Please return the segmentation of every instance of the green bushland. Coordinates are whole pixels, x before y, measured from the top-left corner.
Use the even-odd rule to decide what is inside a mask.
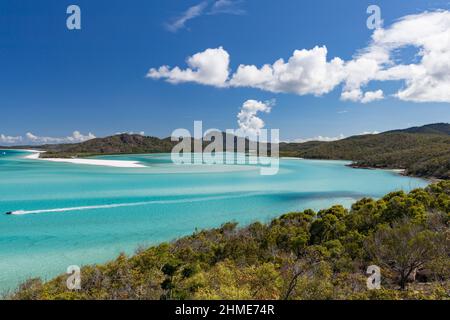
[[[353,166],[365,168],[369,167],[380,168],[405,169],[405,173],[409,175],[431,178],[444,179],[450,179],[450,124],[441,123],[400,130],[385,132],[380,134],[355,136],[342,140],[330,142],[323,142],[315,141],[304,143],[279,143],[280,156],[289,156],[313,159],[353,160]],[[177,142],[173,142],[170,138],[160,139],[156,137],[146,137],[138,135],[121,134],[115,136],[93,139],[82,143],[40,146],[40,148],[48,151],[40,156],[49,158],[60,157],[85,157],[97,155],[151,153],[169,153]],[[248,139],[245,146],[248,151]],[[235,151],[234,147],[227,151]],[[224,133],[222,138],[227,139]],[[209,143],[204,142],[204,147]]]
[[[349,210],[339,205],[317,212],[310,210],[285,214],[266,224],[257,222],[239,229],[236,223],[228,223],[217,229],[199,231],[173,242],[140,249],[132,256],[121,255],[113,261],[104,264],[85,266],[81,270],[82,290],[70,291],[66,288],[67,275],[61,275],[46,283],[36,278],[27,281],[7,298],[14,299],[293,299],[297,300],[310,299],[450,299],[450,181],[443,181],[423,189],[417,189],[407,193],[401,191],[393,192],[378,200],[365,198],[355,202]],[[367,277],[365,273],[368,266],[375,264],[381,268],[382,290],[368,290],[366,285]]]
[[[381,134],[356,136],[333,142],[316,142],[280,144],[281,155],[314,159],[336,159],[353,161],[352,166],[366,168],[366,167],[379,168],[405,169],[406,174],[421,177],[431,177],[441,179],[450,179],[450,124],[433,124],[426,126],[386,132]]]

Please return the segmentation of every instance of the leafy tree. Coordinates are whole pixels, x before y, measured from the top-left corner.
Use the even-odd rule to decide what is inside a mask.
[[[396,223],[394,227],[381,227],[373,236],[368,243],[368,248],[376,262],[385,267],[395,272],[398,276],[398,283],[401,289],[405,289],[408,278],[420,268],[437,258],[439,253],[437,239],[437,234],[429,230],[425,229],[421,226],[408,221],[403,223]]]
[[[326,241],[336,239],[340,236],[344,234],[346,230],[346,226],[344,222],[344,219],[348,213],[343,207],[339,205],[326,210],[319,211],[318,216],[319,218],[314,221],[311,226],[311,239],[313,244],[317,244]]]

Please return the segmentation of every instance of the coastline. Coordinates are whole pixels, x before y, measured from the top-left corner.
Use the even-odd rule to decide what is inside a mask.
[[[208,260],[210,264],[205,270],[211,273],[218,272],[215,268],[217,264],[226,267],[225,262],[230,261],[235,263],[247,252],[241,249],[254,250],[253,243],[262,244],[255,247],[259,249],[259,256],[275,252],[284,252],[281,250],[270,251],[265,244],[267,240],[275,232],[270,232],[270,230],[276,230],[277,234],[286,234],[294,228],[300,228],[309,234],[314,230],[311,224],[304,226],[298,226],[298,218],[300,214],[307,217],[312,220],[317,215],[314,210],[312,214],[308,209],[300,209],[296,211],[279,215],[264,221],[257,220],[252,223],[241,226],[234,222],[226,222],[218,227],[211,227],[202,229],[201,232],[196,231],[179,236],[163,247],[158,243],[145,244],[139,247],[140,250],[128,255],[118,254],[114,258],[107,259],[103,262],[89,263],[85,264],[85,268],[94,268],[95,272],[82,273],[87,275],[87,280],[91,283],[95,283],[96,290],[88,289],[81,289],[81,291],[74,291],[74,295],[68,296],[72,299],[89,299],[93,300],[102,299],[107,299],[116,297],[117,291],[111,294],[108,292],[112,297],[104,296],[104,290],[112,288],[101,281],[95,281],[100,274],[103,279],[109,279],[113,283],[118,283],[116,287],[120,289],[124,279],[128,281],[130,292],[139,292],[141,282],[134,279],[146,280],[156,272],[160,272],[160,265],[167,265],[172,262],[174,258],[185,257],[186,248],[190,249],[197,247],[199,242],[204,243],[204,247],[208,256],[214,257],[216,246],[211,244],[217,242],[225,246],[231,243],[234,247],[238,243],[245,247],[239,247],[240,256],[236,257],[235,252],[227,250],[225,255],[218,261],[212,259]],[[58,273],[44,281],[36,280],[33,284],[39,284],[32,286],[23,286],[19,289],[15,289],[14,294],[7,296],[10,299],[29,299],[29,290],[33,290],[34,294],[39,298],[48,299],[60,299],[66,297],[67,292],[64,286],[60,285],[62,279],[67,275],[63,273]],[[442,195],[448,195],[448,188],[439,188],[439,194],[435,194],[427,188],[421,189],[428,194],[430,198],[423,198],[422,194],[419,195],[411,193],[400,195],[404,200],[411,196],[421,203],[429,203],[433,209],[439,210],[437,199]],[[416,291],[411,286],[416,282],[423,288],[424,284],[431,285],[434,280],[427,280],[424,282],[415,279],[406,289],[414,293],[412,298],[417,299]],[[263,237],[251,230],[256,221],[258,221],[269,229],[269,231],[262,233]],[[362,241],[357,242],[352,240],[350,249],[355,247],[360,248],[364,248],[364,241],[370,241],[372,234],[362,235]],[[334,205],[333,210],[329,209],[330,215],[334,215],[336,220],[343,222],[346,217]],[[201,263],[205,263],[201,255],[193,256],[194,262],[191,260],[184,262],[184,266],[189,266],[196,262]],[[359,206],[352,206],[348,213],[363,215],[365,210]],[[272,240],[276,245],[285,250],[295,250],[285,244],[285,242],[277,242]],[[396,206],[387,202],[387,207],[382,206],[378,206],[376,210],[380,214],[389,209],[389,206]],[[149,262],[148,257],[151,257],[152,261],[157,261],[152,268],[142,268],[141,266]],[[394,282],[389,290],[397,290],[399,293],[408,291],[401,290]],[[350,273],[356,276],[361,274],[361,269],[359,267]],[[278,272],[282,275],[280,266],[273,266],[272,272]],[[189,286],[177,283],[180,289],[189,290]],[[373,231],[379,226],[384,226],[382,220],[372,227]],[[247,239],[250,235],[252,241],[242,241],[243,234]],[[359,225],[356,226],[345,232],[349,233],[357,229]],[[329,282],[334,285],[338,285],[348,282]],[[320,245],[323,245],[329,239],[321,240]],[[342,275],[348,276],[347,271],[340,271]],[[407,209],[402,209],[401,214],[406,215]],[[129,298],[128,293],[123,299],[134,299],[134,297]],[[338,235],[333,238],[337,240],[343,236]],[[118,257],[120,257],[122,263],[118,266]],[[250,260],[254,263],[268,263],[264,262]],[[288,283],[292,280],[288,277],[284,280]],[[228,285],[227,278],[224,278],[223,283]],[[155,295],[156,299],[160,296],[159,292]],[[213,278],[207,277],[206,280],[212,279],[216,281],[214,277]],[[398,230],[391,227],[392,232]],[[273,222],[283,221],[283,224]],[[370,263],[367,257],[366,265]],[[352,292],[352,290],[346,290],[345,292]],[[188,278],[185,283],[190,283]],[[395,221],[394,217],[389,221]],[[210,285],[208,281],[204,285]],[[343,298],[339,294],[338,299]],[[130,268],[135,271],[129,272]],[[336,211],[340,215],[333,213]],[[283,228],[281,233],[279,228]],[[322,281],[322,276],[318,275]],[[122,277],[125,273],[126,277]],[[396,277],[394,273],[392,277]],[[165,281],[163,277],[161,281]]]
[[[40,158],[40,154],[46,151],[32,150],[21,150],[24,151],[32,153],[24,157],[25,159],[46,161],[64,163],[81,164],[85,165],[102,166],[110,167],[129,168],[143,168],[147,167],[137,161],[115,160],[109,160],[89,159],[67,158]]]
[[[355,169],[359,169],[376,170],[381,170],[393,172],[398,174],[406,176],[411,176],[407,174],[407,170],[406,169],[398,168],[387,168],[389,167],[384,168],[380,167],[364,166],[356,165],[353,163],[352,163],[348,165],[348,166]],[[414,176],[414,177],[418,178],[422,178],[420,177]]]
[[[83,218],[84,214],[79,214],[76,212],[71,212],[77,210],[82,205],[86,207],[92,206],[91,202],[85,205],[81,202],[83,200],[75,200],[77,201],[76,205],[71,203],[67,205],[58,206],[57,211],[54,211],[56,206],[52,203],[51,204],[47,206],[41,205],[35,207],[33,206],[21,206],[18,202],[13,204],[12,204],[11,208],[6,209],[9,210],[14,211],[16,212],[12,215],[16,215],[20,216],[16,219],[12,216],[7,216],[5,217],[5,221],[9,221],[13,220],[11,224],[16,224],[21,222],[19,222],[13,221],[15,220],[22,220],[26,221],[34,219],[34,220],[38,220],[38,221],[42,219],[44,220],[49,219],[51,222],[53,218],[48,213],[48,219],[46,214],[43,215],[36,219],[33,213],[42,213],[42,210],[53,210],[47,213],[55,212],[59,212],[63,210],[60,209],[66,210],[68,212],[67,217],[68,221],[72,221],[72,219],[77,219],[78,216],[80,216],[80,219],[87,219],[81,221],[89,221],[89,219],[92,219],[87,215],[86,214],[87,218]],[[144,219],[139,218],[143,216],[144,218],[146,209],[137,207],[135,208],[131,206],[126,205],[123,209],[117,209],[117,213],[121,210],[127,211],[126,212],[126,218],[125,218],[123,223],[119,223],[120,226],[128,224],[132,226],[133,228],[131,232],[130,230],[130,234],[134,234],[135,230],[135,229],[139,229],[141,228],[141,224]],[[308,204],[307,208],[324,208],[328,206],[330,206],[337,203],[341,203],[341,201],[343,201],[342,204],[346,207],[350,205],[350,202],[356,201],[357,200],[351,197],[353,196],[344,194],[345,195],[342,195],[343,200],[333,201],[333,203],[327,204],[322,206],[322,200],[318,198],[312,201],[312,204]],[[195,210],[195,214],[200,216],[199,223],[195,223],[195,227],[199,226],[202,222],[203,221],[208,221],[205,217],[209,216],[209,211],[207,214],[206,212],[211,210],[205,210],[205,216],[201,217],[202,212],[199,207],[209,207],[201,203],[197,204],[199,206],[197,210]],[[191,208],[195,206],[190,201],[188,205],[179,204],[175,203],[173,204],[167,205],[164,203],[160,205],[165,205],[162,212],[164,212],[169,209],[167,208],[174,208],[179,205],[181,208],[185,208],[187,213],[190,207]],[[245,202],[249,202],[249,209],[245,209],[246,212],[247,211],[253,211],[251,210],[260,211],[256,209],[253,209],[255,205],[251,202],[260,202],[262,201],[258,201],[259,198],[255,198],[257,201],[239,201],[239,203],[236,203],[236,207],[244,211],[242,208],[243,204],[241,203]],[[55,169],[54,171],[59,173],[60,172],[65,173],[67,170],[60,170],[65,168],[62,167],[69,168],[71,167],[63,166],[57,166],[57,164],[54,168],[54,166],[50,164],[45,166],[44,165],[44,170],[51,170]],[[278,199],[276,204],[277,210],[278,213],[276,213],[277,217],[280,213],[286,212],[290,212],[291,210],[288,206],[287,204],[285,209],[283,204],[278,204]],[[134,253],[135,248],[139,246],[139,242],[146,242],[154,241],[152,237],[149,241],[149,237],[144,240],[139,240],[137,235],[136,240],[137,238],[136,243],[137,243],[135,247],[129,249],[130,255],[133,251]],[[92,262],[84,262],[83,258],[78,256],[74,259],[80,259],[80,265],[86,264],[90,264],[99,263],[103,260],[94,260],[95,257],[92,258]],[[43,163],[39,162],[32,162],[28,160],[20,160],[21,163],[25,165],[31,166],[36,165],[34,166],[41,167],[38,165]],[[109,198],[101,196],[100,198],[102,199],[100,203],[101,206],[115,204],[105,199]],[[102,216],[109,216],[112,212],[114,215],[116,209],[112,209],[111,208],[111,212],[109,212],[109,208],[105,213],[101,212],[99,214],[100,218]],[[152,230],[145,233],[144,236],[147,237],[147,234],[151,234],[154,230],[159,230],[157,224],[156,227],[150,226],[149,225],[148,230]],[[134,197],[146,196],[147,192],[146,190],[143,194],[136,193],[136,190],[133,190],[131,194]],[[112,172],[113,174],[114,170],[119,170],[119,174],[121,174],[120,169],[111,169],[106,172],[104,172],[108,177],[112,177]],[[263,215],[265,216],[259,216],[259,213],[254,215],[259,217],[253,219],[257,220],[257,218],[260,222],[263,218],[264,219],[270,215],[268,214]],[[124,239],[124,243],[128,241],[132,242],[133,244],[135,241],[132,237],[127,235],[127,237],[125,241]],[[37,187],[38,191],[38,195],[41,191],[45,192],[45,188],[40,186]],[[382,175],[387,177],[387,179],[396,179],[398,178],[390,177],[388,176],[392,176],[389,174],[385,174],[387,175]],[[117,255],[115,252],[114,255],[109,255],[111,256],[107,259],[114,259]],[[329,194],[331,195],[327,195],[327,197],[342,197],[339,195],[333,195]],[[96,238],[94,235],[92,238],[94,240],[88,239],[87,238],[87,242],[94,241]],[[29,154],[21,153],[18,157],[23,157]],[[244,218],[241,223],[247,225],[246,218]],[[352,170],[346,170],[343,167],[342,171],[348,173]],[[87,209],[90,210],[98,210],[102,208],[97,208],[95,209],[91,207]],[[211,188],[212,187],[208,186],[207,192],[212,192]],[[228,210],[233,213],[234,209],[231,208],[226,210],[228,211]],[[292,163],[297,163],[301,161],[295,160],[293,160]],[[133,223],[132,216],[136,217],[137,217],[135,221]],[[66,233],[67,235],[67,231],[63,230],[62,229],[61,234]],[[134,175],[133,173],[133,180],[135,179],[134,176],[138,177],[142,175]],[[226,219],[229,221],[235,220],[231,216],[230,219]],[[204,181],[208,181],[210,179],[206,176]],[[57,217],[56,220],[61,219],[66,219],[62,217]],[[161,179],[167,180],[165,179],[170,179],[170,177],[165,177]],[[55,232],[58,236],[60,235],[59,231],[55,231]],[[129,169],[128,172],[130,173],[135,169]],[[31,210],[31,215],[26,216],[26,213],[30,213]],[[272,190],[273,192],[273,187],[269,187],[271,192]],[[147,179],[143,178],[147,181],[148,180],[155,180],[153,179]],[[140,169],[142,170],[135,170],[138,172],[145,169]],[[293,196],[298,197],[293,192]],[[188,234],[188,233],[183,231],[183,234]],[[122,186],[118,187],[121,191]],[[176,183],[177,187],[179,186],[179,183]],[[68,170],[70,175],[71,171],[72,170]],[[141,184],[139,183],[138,184],[134,184],[138,186]],[[213,202],[212,206],[215,207],[215,205]],[[45,154],[41,154],[41,156],[45,156]],[[88,213],[91,211],[86,211],[84,212]],[[144,212],[142,216],[140,212]],[[59,251],[55,249],[55,253]],[[94,171],[97,171],[94,166]],[[204,188],[202,183],[201,185],[203,189]],[[290,196],[286,199],[291,199]],[[279,198],[284,199],[284,196]],[[81,201],[80,202],[81,204],[78,204],[78,201]],[[230,203],[233,201],[227,201],[227,203],[230,202]],[[41,258],[36,258],[37,261]],[[5,188],[10,188],[7,186],[5,186]],[[233,186],[233,192],[235,192],[234,188]],[[29,196],[27,195],[24,197],[26,198]],[[252,219],[247,219],[252,221],[254,220]],[[70,231],[70,227],[68,227],[69,232]],[[211,228],[216,226],[212,225]],[[60,180],[63,182],[64,184],[64,180]],[[286,189],[283,186],[282,189]],[[125,196],[125,193],[121,195]],[[153,223],[152,220],[150,223],[154,224]],[[63,242],[65,238],[62,238]],[[112,248],[115,245],[111,245]],[[62,268],[61,266],[61,270],[65,270]],[[223,206],[221,206],[225,208],[227,207]],[[135,213],[137,213],[137,215],[135,216]],[[61,241],[61,239],[56,240]],[[392,174],[393,177],[395,175],[393,174]],[[228,177],[225,178],[228,180]],[[159,211],[159,209],[157,210],[154,211]],[[118,241],[116,240],[111,240],[114,241]],[[46,159],[42,159],[40,160],[44,160]],[[323,162],[327,162],[326,160]],[[103,171],[105,170],[101,170],[99,171]],[[299,197],[299,199],[303,199],[301,198]],[[126,202],[128,203],[128,199]],[[163,214],[164,216],[167,214]],[[177,220],[179,219],[175,219],[173,220]],[[110,230],[114,230],[113,228]],[[13,272],[17,272],[19,271],[15,271]],[[148,166],[151,167],[151,165]],[[358,175],[358,173],[355,174]],[[361,175],[364,176],[364,174]],[[201,176],[204,177],[204,175]],[[114,234],[113,231],[112,234]],[[88,170],[91,171],[93,170]],[[39,183],[40,185],[40,180]],[[116,242],[111,242],[114,243]]]
[[[351,164],[348,165],[348,166],[355,169],[377,170],[382,170],[390,172],[407,177],[417,178],[422,179],[430,183],[430,184],[437,183],[442,182],[440,181],[444,181],[447,179],[442,179],[431,176],[429,177],[418,176],[411,174],[407,173],[407,169],[393,168],[383,168],[377,167],[363,166]]]
[[[29,152],[31,153],[23,158],[27,159],[38,159],[40,158],[40,154],[45,152],[46,151],[32,150],[23,150],[21,151]]]
[[[41,160],[55,162],[88,165],[101,166],[125,168],[145,168],[146,166],[137,161],[121,160],[106,160],[82,158],[41,158],[39,154],[47,152],[42,150],[24,149],[11,149],[21,151],[30,152],[31,154],[24,157],[25,159],[36,160]],[[347,166],[356,169],[381,170],[389,171],[401,175],[410,177],[419,178],[429,181],[431,184],[445,180],[431,176],[427,177],[418,176],[407,173],[407,169],[397,168],[386,168],[366,166],[357,165],[357,164],[353,162],[346,165]],[[279,159],[294,160],[310,160],[339,161],[347,161],[351,162],[351,160],[333,159],[314,159],[291,156],[280,156]],[[124,155],[119,153],[110,155]],[[105,154],[98,154],[99,156]]]
[[[136,161],[114,160],[108,160],[86,159],[74,159],[54,158],[36,158],[36,160],[65,163],[80,164],[86,165],[101,166],[113,167],[128,168],[144,168],[147,167],[143,165]]]

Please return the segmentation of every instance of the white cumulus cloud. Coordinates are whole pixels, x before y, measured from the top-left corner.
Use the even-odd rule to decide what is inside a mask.
[[[436,11],[406,16],[400,19],[386,29],[377,29],[372,36],[371,44],[363,50],[351,61],[346,64],[346,79],[342,99],[348,98],[355,90],[359,90],[372,80],[381,81],[399,80],[404,82],[404,86],[393,95],[402,100],[420,102],[450,102],[450,11]],[[417,56],[420,61],[416,63],[399,63],[395,57],[397,52],[402,49],[411,47],[417,49]],[[371,95],[371,98],[381,99],[380,95]],[[364,103],[365,95],[360,95],[359,99]]]
[[[263,120],[257,116],[258,112],[270,113],[271,109],[275,103],[274,101],[269,101],[265,102],[254,100],[248,100],[243,103],[240,111],[237,116],[238,120],[239,129],[241,134],[246,135],[253,137],[259,135],[265,124]]]
[[[345,61],[339,57],[327,58],[327,46],[317,46],[311,49],[296,50],[288,60],[279,59],[273,63],[260,66],[252,65],[240,65],[235,72],[230,73],[230,58],[228,52],[221,47],[214,49],[207,49],[188,58],[188,68],[184,70],[178,67],[170,68],[166,66],[150,69],[147,76],[154,79],[163,79],[171,83],[192,82],[219,87],[249,87],[271,92],[304,95],[310,94],[318,96],[328,93],[340,85],[344,85],[340,99],[365,103],[384,99],[385,93],[381,90],[365,91],[364,88],[372,81],[400,81],[403,85],[392,95],[400,100],[420,102],[450,102],[450,11],[441,10],[402,17],[387,28],[379,28],[374,31],[369,45],[356,53],[352,59]],[[400,61],[399,52],[405,48],[414,48],[417,52],[415,61]]]
[[[324,136],[320,135],[315,137],[307,138],[302,138],[296,139],[292,141],[287,141],[290,142],[303,143],[312,141],[329,142],[341,140],[348,138],[343,134],[339,134],[338,136],[334,136],[328,137],[330,136]],[[366,135],[375,135],[381,133],[378,131],[367,131],[355,135],[353,136]]]
[[[334,141],[341,140],[346,138],[345,135],[341,134],[340,135],[332,137],[324,136],[319,135],[319,136],[308,138],[302,138],[296,139],[293,141],[291,142],[302,143],[313,141],[318,141],[329,142]]]
[[[353,89],[355,90],[348,91],[344,91],[341,95],[341,99],[343,100],[356,101],[354,102],[359,101],[363,103],[368,103],[370,102],[384,99],[384,94],[382,90],[370,91],[364,92],[364,93],[359,89]]]
[[[11,136],[0,134],[0,143],[3,144],[11,145],[18,144],[16,145],[33,144],[50,144],[71,143],[75,143],[82,142],[96,138],[96,136],[89,132],[86,136],[82,134],[78,131],[74,131],[71,136],[61,137],[38,136],[30,132],[26,133],[24,136]]]
[[[187,59],[188,68],[183,70],[178,67],[171,68],[168,66],[163,66],[158,69],[151,68],[146,77],[156,79],[165,78],[169,83],[194,82],[207,85],[211,85],[221,87],[225,86],[229,73],[229,54],[221,47],[215,49],[208,49],[192,56]]]
[[[376,135],[380,133],[379,131],[366,131],[364,132],[363,132],[357,135]]]
[[[229,83],[231,86],[242,87],[251,87],[273,92],[287,92],[302,95],[308,94],[321,95],[329,92],[344,79],[344,74],[343,70],[344,62],[339,58],[335,58],[328,62],[327,59],[327,47],[315,47],[310,50],[295,50],[293,54],[286,63],[282,58],[278,60],[271,65],[267,64],[259,68],[254,65],[240,65],[235,73],[232,77]]]
[[[13,144],[20,143],[23,139],[23,137],[21,136],[10,136],[2,134],[0,134],[0,143],[5,144]]]
[[[96,138],[91,132],[86,135],[81,134],[79,131],[74,131],[71,136],[63,137],[54,137],[38,136],[33,134],[29,132],[25,135],[27,141],[28,141],[34,144],[48,144],[71,143],[75,143],[82,142]]]

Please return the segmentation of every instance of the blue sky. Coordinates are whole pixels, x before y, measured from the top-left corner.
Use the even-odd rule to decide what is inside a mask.
[[[384,99],[365,103],[342,99],[343,82],[321,95],[280,92],[243,86],[221,87],[196,83],[192,81],[175,84],[166,82],[164,78],[154,79],[146,77],[149,69],[167,65],[187,69],[186,58],[209,48],[223,48],[230,56],[229,70],[234,73],[240,64],[262,66],[283,58],[286,62],[296,49],[310,50],[316,46],[327,46],[329,61],[335,57],[348,61],[369,45],[373,31],[366,28],[367,8],[371,3],[381,7],[383,26],[387,28],[404,16],[442,9],[450,10],[449,0],[368,1],[360,0],[334,1],[243,0],[226,4],[225,10],[214,10],[214,1],[188,0],[182,1],[162,0],[156,1],[136,0],[131,3],[123,1],[83,0],[60,1],[2,0],[0,6],[0,134],[13,137],[22,136],[29,132],[41,137],[66,137],[77,131],[102,136],[131,131],[162,137],[167,136],[176,128],[193,128],[193,120],[203,120],[205,128],[237,128],[237,115],[243,103],[250,99],[265,101],[275,99],[276,103],[269,113],[258,114],[268,128],[279,128],[282,140],[294,140],[299,138],[348,136],[365,132],[382,131],[436,122],[450,122],[450,105],[447,101],[435,102],[428,98],[421,102],[395,98],[390,95],[406,86],[405,81],[370,81],[363,90],[384,90]],[[71,3],[81,7],[82,29],[70,31],[66,27],[66,9]],[[399,60],[417,60],[416,49],[407,48],[397,51],[395,58]],[[178,23],[188,9],[199,5],[203,7],[194,18]]]

